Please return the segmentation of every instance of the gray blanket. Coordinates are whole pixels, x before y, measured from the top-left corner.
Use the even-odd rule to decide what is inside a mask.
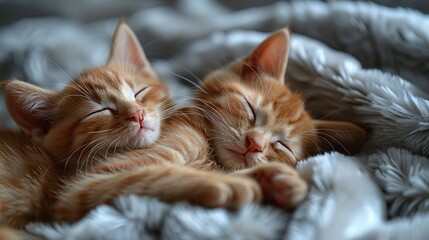
[[[429,82],[429,16],[411,10],[387,8],[370,3],[348,2],[277,2],[270,5],[232,12],[213,1],[198,1],[198,11],[191,11],[182,0],[179,8],[157,7],[144,9],[129,16],[127,20],[140,37],[146,52],[158,74],[167,81],[178,104],[186,104],[190,92],[189,81],[198,82],[205,74],[235,58],[245,54],[267,36],[267,32],[288,24],[293,29],[291,54],[286,79],[290,87],[301,92],[312,115],[320,118],[356,121],[370,127],[372,131],[362,151],[353,158],[334,153],[316,156],[301,162],[298,167],[299,172],[311,185],[309,196],[295,212],[287,212],[267,206],[249,205],[233,213],[220,209],[208,210],[184,203],[168,204],[138,196],[120,196],[113,206],[101,206],[93,211],[84,219],[73,225],[49,225],[32,224],[27,227],[29,238],[56,239],[371,239],[427,239],[429,235],[429,124]],[[117,18],[81,25],[62,20],[49,18],[21,21],[0,31],[0,61],[3,67],[8,66],[8,75],[53,88],[60,88],[84,68],[101,65],[106,61],[110,40]],[[1,125],[10,125],[10,121],[2,121]],[[0,113],[6,117],[3,106]]]

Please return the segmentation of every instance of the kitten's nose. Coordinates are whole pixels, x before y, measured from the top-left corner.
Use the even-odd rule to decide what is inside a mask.
[[[247,136],[247,144],[248,142],[247,148],[247,152],[252,152],[250,153],[257,152],[261,152],[263,151],[263,147],[262,144],[258,143],[252,136]]]
[[[144,120],[143,114],[143,110],[138,110],[129,114],[128,120],[135,122],[140,123]]]

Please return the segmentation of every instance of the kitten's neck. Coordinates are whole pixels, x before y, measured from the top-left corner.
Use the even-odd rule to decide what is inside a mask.
[[[206,169],[217,170],[224,172],[229,170],[223,168],[217,160],[217,155],[215,150],[213,146],[212,139],[210,131],[212,123],[207,119],[206,115],[202,111],[195,107],[185,108],[181,109],[169,123],[171,125],[174,127],[178,122],[178,118],[181,118],[186,124],[190,126],[198,132],[202,134],[207,141],[205,148],[207,148],[208,155],[209,155],[204,163],[199,163],[204,170],[205,166],[210,166]]]
[[[87,150],[78,151],[68,155],[68,156],[61,158],[56,161],[64,171],[69,172],[73,172],[86,171],[92,167],[108,160],[125,152],[124,150],[120,149],[104,149],[93,152],[92,149],[85,149]]]

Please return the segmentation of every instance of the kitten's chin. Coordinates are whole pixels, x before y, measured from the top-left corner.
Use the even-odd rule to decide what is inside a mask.
[[[224,149],[220,151],[216,151],[218,152],[217,157],[217,162],[225,168],[228,169],[242,169],[251,167],[256,165],[261,161],[258,158],[257,154],[252,154],[250,153],[244,154],[237,151],[225,148]]]
[[[159,138],[160,134],[160,129],[155,127],[150,127],[152,128],[146,127],[142,128],[139,127],[134,130],[135,134],[127,139],[126,147],[134,149],[139,149],[144,148],[154,143]]]
[[[138,131],[136,138],[135,139],[135,148],[142,148],[147,147],[147,146],[152,144],[158,139],[160,135],[160,131],[156,129],[142,128]]]
[[[127,135],[127,146],[125,147],[136,149],[145,148],[152,144],[159,139],[161,130],[160,127],[160,123],[154,120],[150,119],[145,119],[145,120],[142,126],[139,124],[133,124],[128,134]]]

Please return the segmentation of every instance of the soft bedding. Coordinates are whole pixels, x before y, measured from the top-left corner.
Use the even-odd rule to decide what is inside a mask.
[[[413,10],[385,7],[366,2],[278,2],[233,13],[214,1],[201,1],[198,12],[188,12],[186,8],[154,7],[135,12],[126,19],[141,38],[143,46],[157,73],[168,81],[172,94],[179,105],[186,105],[191,92],[192,82],[197,83],[205,74],[232,59],[243,55],[262,40],[268,32],[289,23],[293,31],[291,53],[286,77],[289,87],[302,93],[309,111],[318,118],[355,121],[370,129],[370,135],[363,149],[357,156],[348,157],[338,153],[329,153],[304,160],[297,167],[300,173],[311,185],[309,196],[295,212],[288,212],[268,206],[250,205],[236,211],[227,211],[223,209],[205,209],[184,203],[169,204],[153,199],[135,196],[120,196],[113,206],[100,206],[79,222],[72,225],[45,225],[34,223],[27,227],[27,237],[45,239],[406,239],[427,239],[429,235],[429,126],[429,16]],[[53,18],[44,18],[21,21],[2,29],[0,33],[0,61],[3,76],[15,77],[53,88],[60,88],[84,68],[101,65],[107,60],[110,38],[118,18],[98,21],[83,25]],[[2,126],[12,126],[2,105],[0,112]],[[197,14],[211,9],[213,14]]]

